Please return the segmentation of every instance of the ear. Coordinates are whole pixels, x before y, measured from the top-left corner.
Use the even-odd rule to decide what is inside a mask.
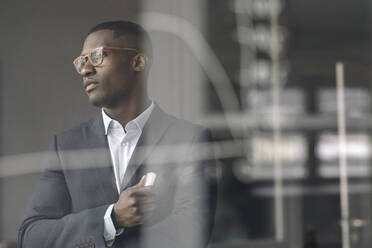
[[[147,61],[147,57],[144,54],[140,53],[138,54],[132,58],[132,69],[135,71],[139,72],[144,70],[146,66]]]

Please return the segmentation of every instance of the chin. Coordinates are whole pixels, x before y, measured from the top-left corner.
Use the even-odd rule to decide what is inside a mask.
[[[109,101],[108,102],[109,98],[108,95],[98,89],[94,89],[94,90],[88,93],[87,93],[90,104],[97,107],[105,107]]]
[[[89,96],[89,100],[90,104],[92,104],[94,106],[99,107],[103,107],[105,106],[105,102],[104,99],[97,97],[93,96]]]
[[[111,108],[116,106],[120,103],[124,101],[122,100],[128,99],[128,96],[125,94],[120,95],[98,94],[102,92],[90,92],[90,94],[88,94],[89,101],[93,106],[100,107]]]

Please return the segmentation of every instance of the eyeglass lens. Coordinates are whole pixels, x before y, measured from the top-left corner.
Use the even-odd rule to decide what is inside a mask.
[[[74,64],[75,64],[76,70],[80,73],[85,65],[86,63],[87,58],[85,56],[82,56],[78,57]]]
[[[96,66],[102,63],[103,57],[103,53],[102,49],[96,49],[92,51],[91,51],[88,56],[79,56],[74,63],[77,71],[79,72],[77,73],[81,73],[88,60],[88,57],[89,55],[89,59],[93,66]]]
[[[91,62],[93,66],[96,66],[102,63],[103,56],[102,49],[96,49],[94,50],[89,54]]]

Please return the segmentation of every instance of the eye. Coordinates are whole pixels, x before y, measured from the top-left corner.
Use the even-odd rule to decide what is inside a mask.
[[[102,62],[103,55],[101,50],[95,50],[90,53],[90,57],[91,61],[94,66],[101,64]]]

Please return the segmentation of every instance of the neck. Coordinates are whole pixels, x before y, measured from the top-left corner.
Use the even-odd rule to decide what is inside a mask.
[[[128,122],[134,119],[139,115],[147,108],[149,107],[151,103],[150,99],[146,96],[145,97],[139,98],[135,98],[132,100],[128,100],[119,104],[113,107],[105,107],[103,108],[106,114],[111,118],[117,121],[124,127],[125,127]]]

